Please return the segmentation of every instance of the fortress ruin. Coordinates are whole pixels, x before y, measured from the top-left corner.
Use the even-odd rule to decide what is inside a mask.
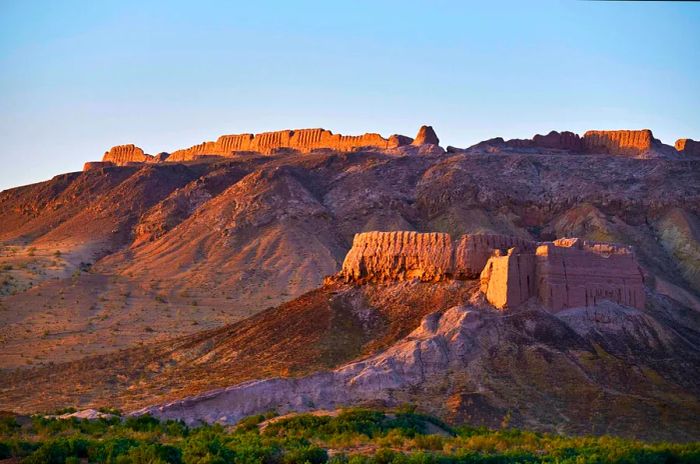
[[[489,302],[497,308],[513,308],[536,296],[545,308],[552,312],[574,307],[594,306],[605,299],[619,304],[642,309],[645,304],[643,278],[631,247],[587,241],[577,238],[566,238],[548,242],[536,242],[516,237],[493,234],[464,234],[454,243],[448,233],[390,232],[368,232],[355,235],[352,247],[345,259],[338,277],[347,282],[361,283],[399,281],[415,279],[430,282],[452,279],[480,279],[480,287]]]

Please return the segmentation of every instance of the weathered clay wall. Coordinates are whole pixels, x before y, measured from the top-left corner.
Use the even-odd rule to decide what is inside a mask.
[[[522,238],[497,234],[468,234],[460,237],[457,243],[455,254],[455,268],[454,273],[457,278],[478,278],[492,253],[496,249],[504,251],[517,246],[520,250],[534,252],[536,243]]]
[[[182,161],[191,160],[202,155],[214,155],[227,156],[238,151],[246,151],[270,154],[277,150],[286,148],[304,152],[309,152],[315,149],[325,148],[342,151],[349,151],[362,147],[370,147],[382,149],[393,148],[411,143],[412,139],[402,136],[393,136],[388,139],[383,138],[380,134],[368,133],[357,136],[347,136],[339,134],[334,134],[328,130],[319,128],[313,129],[286,130],[256,134],[224,135],[214,142],[205,142],[187,149],[174,151],[167,161]]]
[[[462,279],[480,277],[481,288],[490,303],[499,308],[510,308],[521,304],[533,296],[538,296],[544,307],[553,312],[572,307],[592,306],[605,299],[624,305],[642,309],[645,303],[642,275],[630,247],[604,243],[590,242],[576,238],[564,238],[552,242],[538,243],[515,237],[494,234],[480,235],[463,235],[454,245],[448,233],[394,232],[368,232],[355,235],[352,246],[343,263],[339,276],[347,282],[363,283],[410,280],[437,281],[450,278]]]
[[[96,169],[100,169],[102,168],[115,166],[115,164],[111,162],[107,161],[108,162],[102,161],[95,161],[91,162],[85,162],[83,167],[83,171],[87,171]]]
[[[440,233],[421,233],[406,231],[397,232],[368,232],[355,235],[352,247],[344,260],[340,274],[345,280],[362,283],[367,282],[398,281],[416,278],[425,281],[435,281],[443,279],[451,273],[453,248],[450,234]]]
[[[583,143],[579,135],[568,131],[564,131],[560,133],[556,131],[552,131],[546,135],[542,135],[538,134],[533,137],[533,144],[537,147],[553,149],[558,149],[576,151],[581,151],[583,148]]]
[[[675,144],[675,147],[678,152],[684,155],[696,156],[700,156],[700,142],[690,139],[678,139]]]
[[[506,257],[497,252],[489,259],[481,275],[481,288],[490,303],[499,308],[509,308],[520,304],[533,296],[538,296],[544,307],[555,313],[566,308],[594,306],[605,299],[627,306],[643,309],[645,304],[645,296],[642,276],[633,253],[629,247],[603,243],[589,242],[575,238],[539,244],[535,252],[510,249]]]
[[[566,246],[555,243],[541,244],[536,251],[536,270],[538,281],[538,296],[545,306],[554,312],[571,307],[593,306],[604,299],[643,310],[645,303],[645,298],[642,275],[631,248],[592,243],[580,240]]]
[[[634,156],[651,149],[654,142],[654,138],[651,130],[646,129],[642,130],[620,130],[606,131],[592,130],[585,133],[583,139],[583,143],[586,151],[592,153],[607,153],[617,155]]]
[[[493,256],[489,258],[481,274],[480,290],[486,295],[489,302],[498,308],[508,308],[520,305],[536,294],[535,255],[531,253],[522,253],[516,248],[511,248],[505,256],[497,250]]]
[[[105,153],[102,160],[104,162],[111,162],[117,165],[124,165],[129,162],[146,162],[151,158],[147,155],[145,155],[142,149],[132,144],[123,145],[115,146]]]

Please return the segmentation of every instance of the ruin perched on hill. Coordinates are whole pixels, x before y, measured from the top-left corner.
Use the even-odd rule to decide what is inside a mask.
[[[377,133],[367,133],[360,135],[344,135],[320,128],[300,129],[265,132],[256,134],[250,133],[223,135],[214,141],[206,141],[188,148],[175,150],[171,153],[162,152],[154,156],[144,153],[143,149],[131,144],[114,146],[103,155],[102,162],[86,162],[84,170],[115,166],[130,166],[147,163],[190,162],[207,159],[226,158],[252,154],[273,155],[283,153],[308,154],[317,151],[349,152],[367,150],[401,155],[410,154],[441,154],[445,152],[439,146],[440,141],[432,126],[422,125],[415,138],[397,134],[385,137]],[[666,145],[654,137],[651,129],[635,130],[589,130],[582,136],[569,131],[552,131],[545,135],[535,134],[532,139],[517,139],[505,140],[499,137],[484,141],[465,149],[447,147],[447,153],[496,153],[527,152],[535,154],[589,154],[619,156],[634,158],[658,158],[681,159],[689,157],[700,157],[700,143],[690,139],[678,139],[674,146]]]
[[[369,232],[357,234],[338,274],[343,281],[357,283],[397,281],[416,279],[423,281],[438,281],[451,278],[466,279],[481,276],[481,288],[489,301],[498,308],[506,308],[520,305],[536,295],[546,308],[554,312],[567,308],[593,306],[603,300],[609,300],[622,305],[643,309],[645,300],[642,276],[631,247],[581,240],[577,238],[538,243],[511,236],[488,234],[464,234],[454,245],[448,233],[420,233],[409,231],[392,232]]]

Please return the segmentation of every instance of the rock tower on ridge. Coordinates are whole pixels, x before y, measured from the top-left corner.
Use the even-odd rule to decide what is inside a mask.
[[[419,130],[417,135],[412,144],[413,145],[422,145],[426,144],[439,145],[439,139],[436,134],[432,126],[423,125]]]

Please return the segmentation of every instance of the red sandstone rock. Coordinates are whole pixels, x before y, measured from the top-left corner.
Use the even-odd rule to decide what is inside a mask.
[[[439,139],[436,134],[432,126],[422,125],[418,132],[418,133],[412,143],[414,145],[421,145],[428,144],[439,145]]]
[[[86,171],[98,169],[115,166],[115,164],[111,162],[107,161],[94,161],[92,162],[88,162],[84,163],[83,169],[84,173]]]
[[[620,130],[606,131],[592,130],[585,133],[583,139],[583,144],[587,152],[592,153],[606,153],[616,155],[633,156],[637,156],[644,152],[652,149],[655,140],[651,131],[645,128],[644,130]]]
[[[145,155],[142,149],[132,144],[124,145],[115,146],[105,153],[102,160],[104,162],[111,162],[117,165],[124,165],[129,162],[146,162],[151,158],[147,155]]]
[[[684,155],[696,156],[700,156],[700,142],[690,139],[678,139],[675,144],[675,147],[678,152]]]

